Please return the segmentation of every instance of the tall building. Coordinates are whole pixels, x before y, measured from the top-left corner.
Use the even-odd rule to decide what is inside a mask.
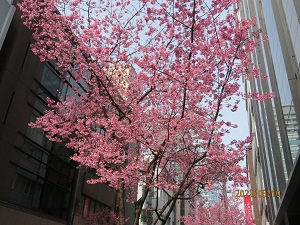
[[[84,168],[78,169],[76,164],[70,160],[71,151],[67,149],[62,144],[49,142],[42,131],[28,127],[29,122],[42,115],[47,106],[46,98],[58,100],[58,96],[75,95],[72,88],[76,87],[80,93],[85,92],[87,87],[84,83],[76,82],[70,73],[64,82],[52,62],[41,63],[30,49],[30,45],[33,41],[31,33],[22,23],[20,10],[16,6],[17,1],[11,2],[4,0],[0,0],[0,133],[0,223],[7,225],[19,224],[26,225],[82,225],[81,217],[98,210],[103,207],[115,211],[116,191],[104,184],[89,185],[85,182],[96,175],[93,170]]]
[[[214,205],[219,202],[220,202],[221,198],[221,196],[226,196],[226,189],[225,184],[217,182],[216,181],[213,185],[213,188],[210,190],[204,190],[202,191],[200,201],[204,202],[204,206],[208,206],[210,207]]]
[[[299,136],[300,114],[300,76],[299,72],[300,62],[300,1],[296,0],[242,0],[238,7],[241,17],[248,19],[256,18],[257,27],[253,29],[262,29],[264,33],[268,36],[268,41],[263,42],[262,34],[260,44],[251,55],[255,67],[259,68],[262,74],[269,74],[268,78],[261,77],[257,79],[251,79],[251,73],[249,75],[250,79],[245,81],[247,93],[256,92],[275,92],[275,98],[264,101],[247,100],[247,107],[251,132],[254,136],[251,152],[248,157],[252,157],[248,161],[252,169],[251,174],[251,188],[261,190],[256,196],[252,196],[257,202],[257,208],[253,210],[256,212],[256,217],[262,216],[262,224],[281,225],[286,225],[299,224],[300,218],[300,165],[299,154],[300,140]]]

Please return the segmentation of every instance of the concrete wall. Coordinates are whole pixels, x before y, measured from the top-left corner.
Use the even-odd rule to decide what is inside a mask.
[[[45,216],[41,216],[41,214],[36,213],[32,211],[21,208],[7,203],[1,202],[0,203],[0,223],[4,225],[66,225],[66,221],[60,221],[54,218]]]

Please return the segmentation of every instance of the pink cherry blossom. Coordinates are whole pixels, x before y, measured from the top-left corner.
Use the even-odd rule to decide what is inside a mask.
[[[233,193],[235,193],[234,188],[228,195],[225,191],[227,190],[220,190],[219,196],[215,199],[210,199],[206,197],[202,197],[196,201],[194,200],[192,204],[193,206],[191,210],[190,215],[184,216],[183,215],[182,220],[185,224],[194,225],[212,225],[216,224],[229,225],[253,225],[253,221],[246,217],[241,206],[242,204],[242,199],[234,196]],[[214,187],[214,192],[217,187]]]
[[[74,90],[78,97],[70,96],[58,102],[49,101],[50,110],[30,125],[34,128],[42,128],[50,140],[64,142],[68,148],[75,150],[71,158],[81,164],[95,169],[99,178],[88,181],[92,183],[105,182],[118,190],[120,201],[118,218],[121,225],[125,223],[123,203],[126,189],[128,193],[128,201],[134,202],[136,207],[136,225],[150,188],[164,189],[173,194],[162,210],[156,211],[157,217],[153,223],[160,221],[165,224],[178,198],[184,196],[188,199],[198,195],[202,189],[212,181],[225,181],[230,180],[238,184],[246,183],[245,170],[237,164],[245,155],[245,151],[251,139],[236,141],[231,145],[224,145],[223,139],[229,131],[228,126],[235,129],[233,114],[232,121],[224,121],[221,116],[223,110],[229,107],[234,114],[238,106],[236,98],[241,96],[239,81],[243,75],[253,80],[257,72],[248,56],[255,47],[259,31],[255,31],[254,22],[239,19],[232,7],[238,0],[189,1],[185,0],[131,0],[121,1],[101,0],[97,1],[85,0],[24,0],[19,6],[23,13],[22,17],[26,26],[32,30],[35,42],[31,45],[33,52],[43,61],[53,61],[63,77],[68,71],[77,82],[88,86],[87,92],[79,94],[79,89]],[[270,94],[253,94],[245,97],[261,100],[271,97]],[[131,187],[144,186],[142,198],[136,199],[136,193]]]

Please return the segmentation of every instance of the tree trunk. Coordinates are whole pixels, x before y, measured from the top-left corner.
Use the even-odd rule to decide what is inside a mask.
[[[117,195],[117,207],[118,213],[119,225],[125,225],[126,221],[125,216],[125,192],[123,179],[119,179]]]
[[[140,213],[142,210],[142,204],[136,204],[135,207],[135,214],[134,225],[139,225],[139,221]]]
[[[143,207],[145,201],[149,191],[149,187],[147,186],[145,186],[142,192],[142,197],[136,202],[135,203],[135,214],[134,225],[139,225],[139,220]]]

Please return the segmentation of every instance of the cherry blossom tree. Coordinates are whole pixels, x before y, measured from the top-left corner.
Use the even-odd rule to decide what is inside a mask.
[[[121,225],[125,224],[124,199],[135,203],[135,224],[137,224],[144,203],[150,188],[163,189],[173,194],[164,207],[156,210],[157,218],[152,222],[165,224],[178,198],[191,199],[213,181],[230,181],[243,184],[246,180],[242,173],[246,171],[237,164],[243,159],[247,145],[252,139],[234,140],[228,145],[223,144],[223,137],[236,127],[233,114],[231,122],[222,118],[222,110],[229,108],[234,113],[238,107],[239,97],[244,96],[239,89],[239,81],[242,76],[250,80],[262,74],[253,67],[248,55],[256,46],[255,38],[261,34],[254,29],[255,21],[249,21],[238,18],[233,6],[238,0],[108,0],[25,0],[19,5],[23,13],[24,24],[33,31],[34,42],[31,49],[43,61],[54,61],[63,78],[69,73],[79,82],[88,85],[86,92],[57,102],[49,100],[50,110],[30,126],[44,130],[50,140],[65,143],[66,147],[74,150],[73,160],[97,171],[98,178],[89,181],[90,183],[105,182],[118,190],[118,218]],[[144,186],[142,196],[136,200],[136,188],[139,184]],[[261,100],[269,95],[255,93],[250,97]]]
[[[209,202],[209,199],[202,198],[194,201],[193,208],[190,215],[184,216],[183,215],[182,220],[184,224],[193,225],[217,225],[215,224],[224,225],[237,225],[235,224],[244,225],[253,225],[253,221],[249,221],[246,217],[241,206],[242,200],[243,199],[235,197],[233,194],[229,194],[222,192],[220,193],[218,201],[214,202]]]
[[[81,218],[82,223],[85,225],[100,225],[98,224],[105,225],[118,225],[118,219],[114,212],[110,210],[107,208],[103,207],[96,212],[91,213],[91,212],[84,214]]]

